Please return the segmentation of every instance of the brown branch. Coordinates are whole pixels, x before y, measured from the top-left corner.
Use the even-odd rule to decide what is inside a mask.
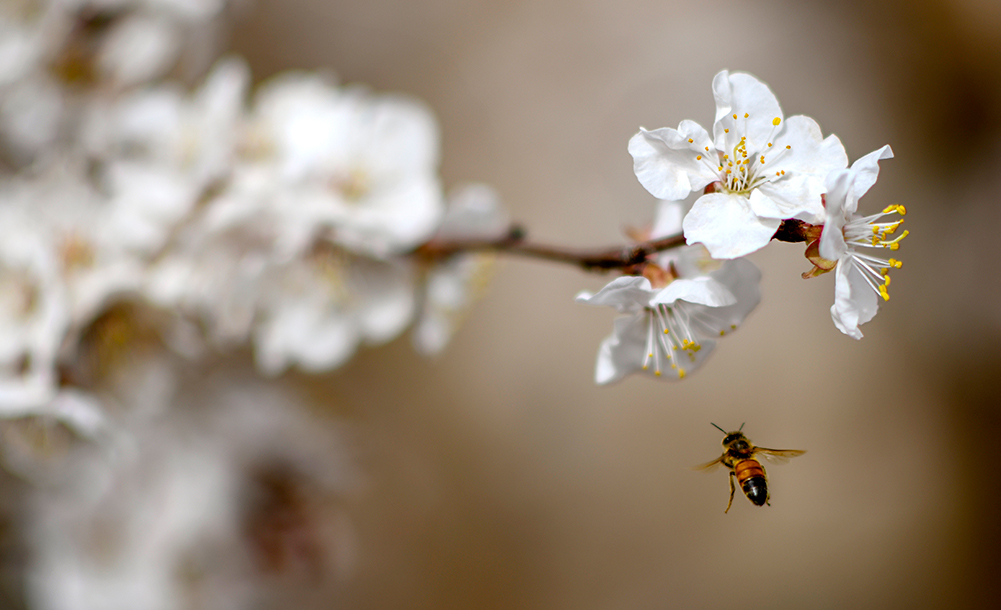
[[[491,240],[475,240],[455,241],[433,240],[415,249],[414,254],[427,260],[439,260],[467,252],[497,252],[570,264],[589,271],[620,269],[628,272],[631,268],[646,262],[649,256],[662,251],[684,246],[687,242],[682,234],[642,242],[635,245],[596,249],[573,249],[528,242],[523,228],[514,224],[505,236]],[[821,227],[796,220],[784,220],[772,239],[785,242],[808,242],[819,238]]]
[[[649,256],[655,253],[685,245],[685,239],[682,234],[644,242],[630,246],[595,249],[572,249],[529,242],[525,240],[525,231],[515,224],[503,238],[492,240],[444,241],[434,240],[418,248],[414,254],[429,259],[441,259],[465,252],[497,252],[570,264],[586,270],[600,270],[625,269],[645,262]]]

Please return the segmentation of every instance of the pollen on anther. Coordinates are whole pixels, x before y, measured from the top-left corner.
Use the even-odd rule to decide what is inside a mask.
[[[680,368],[678,370],[679,379],[683,379],[686,375],[686,373],[684,369]]]
[[[772,147],[773,145],[773,144],[769,142],[767,145],[768,147]]]
[[[781,122],[781,118],[777,117],[775,117],[772,122],[773,124],[773,126],[778,126]]]
[[[697,155],[697,160],[701,160],[702,158],[702,156],[701,155]]]
[[[720,330],[720,336],[724,336],[725,334],[725,330]]]
[[[783,175],[785,174],[785,171],[783,170],[782,169],[780,173]]]
[[[746,112],[744,115],[744,118],[748,118],[749,116],[748,112],[747,114]]]
[[[725,129],[724,130],[725,133],[729,133],[729,129],[727,128]]]
[[[791,149],[791,145],[787,145],[786,148],[787,149]]]
[[[780,172],[776,172],[775,174],[776,176],[780,176]]]
[[[688,141],[689,143],[693,143],[694,140],[691,138],[689,138]]]
[[[707,145],[705,148],[706,153],[707,152],[709,151],[709,147]]]

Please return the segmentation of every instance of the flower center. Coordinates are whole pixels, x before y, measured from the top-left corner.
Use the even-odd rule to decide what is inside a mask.
[[[681,301],[672,306],[661,304],[646,309],[648,324],[648,334],[646,348],[647,354],[642,368],[648,371],[651,359],[654,363],[656,377],[662,375],[662,360],[669,364],[671,369],[682,379],[687,375],[683,364],[695,361],[695,354],[702,349],[692,331],[690,318]],[[687,355],[687,361],[683,358]]]
[[[906,215],[906,208],[902,205],[890,205],[880,213],[850,221],[844,227],[843,231],[845,242],[849,245],[852,263],[873,290],[886,301],[889,301],[888,287],[890,283],[889,270],[902,268],[902,262],[893,258],[886,259],[860,253],[855,249],[860,247],[889,249],[895,251],[899,249],[901,240],[908,235],[909,231],[905,230],[898,236],[892,237],[903,222],[903,218],[888,222],[878,222],[885,216],[896,214],[900,216]]]
[[[782,120],[776,116],[772,122],[772,129],[763,145],[749,140],[747,134],[747,120],[750,114],[744,113],[742,122],[737,114],[733,114],[734,129],[744,132],[729,150],[717,151],[718,164],[713,166],[701,155],[696,156],[698,161],[704,161],[711,170],[719,176],[715,190],[732,194],[748,195],[752,190],[762,184],[780,179],[786,174],[784,170],[774,168],[774,162],[791,152],[791,146],[774,147],[773,137]],[[731,129],[727,127],[724,131],[729,144],[737,135],[729,136]],[[707,153],[710,148],[705,147]]]

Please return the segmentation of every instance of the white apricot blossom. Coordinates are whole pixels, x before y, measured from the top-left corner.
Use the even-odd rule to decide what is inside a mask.
[[[615,320],[613,333],[601,343],[596,370],[596,383],[603,384],[614,382],[634,372],[642,372],[658,377],[681,379],[702,365],[716,346],[716,339],[735,329],[760,300],[758,285],[761,275],[752,263],[743,259],[724,263],[712,273],[689,279],[675,278],[665,286],[657,287],[646,277],[626,276],[615,279],[595,295],[583,291],[576,300],[589,304],[610,306],[627,315]]]
[[[872,319],[877,312],[879,299],[889,300],[890,270],[902,267],[902,262],[894,258],[884,258],[866,253],[862,248],[877,248],[897,251],[902,239],[908,235],[907,230],[892,238],[904,219],[882,221],[886,215],[906,215],[906,208],[901,205],[890,205],[880,213],[864,216],[857,214],[858,200],[871,188],[878,178],[880,160],[892,158],[893,154],[889,146],[884,146],[856,160],[850,169],[833,172],[827,177],[826,220],[819,243],[819,259],[813,260],[821,270],[835,269],[835,301],[831,308],[832,319],[839,330],[852,338],[861,339],[863,335],[858,327]]]
[[[318,76],[286,75],[265,85],[256,97],[247,147],[251,160],[271,168],[282,186],[278,203],[303,222],[340,245],[365,254],[385,256],[406,251],[429,239],[440,222],[444,206],[437,170],[439,140],[437,123],[427,107],[412,99],[393,96],[374,96],[360,89],[337,88]]]
[[[820,199],[828,172],[847,167],[847,157],[839,139],[833,135],[823,138],[819,125],[810,117],[796,116],[785,119],[777,100],[769,88],[752,75],[723,70],[712,80],[717,113],[712,136],[695,121],[683,120],[678,128],[642,129],[630,140],[629,150],[634,160],[634,170],[641,184],[656,198],[681,201],[691,193],[705,190],[684,219],[684,231],[687,243],[703,243],[714,258],[737,258],[767,245],[783,219],[797,218],[818,223],[823,216]]]
[[[395,261],[385,261],[359,256],[329,244],[321,243],[302,256],[268,270],[261,279],[262,293],[258,318],[255,323],[253,340],[257,365],[266,374],[277,374],[294,364],[311,373],[330,370],[346,363],[361,343],[376,344],[385,343],[400,334],[412,319],[415,310],[414,279],[411,267]]]

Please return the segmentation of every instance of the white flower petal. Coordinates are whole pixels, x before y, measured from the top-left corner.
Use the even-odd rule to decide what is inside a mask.
[[[702,243],[714,258],[725,259],[738,258],[766,246],[782,222],[778,219],[760,218],[754,214],[746,197],[721,193],[713,193],[700,197],[684,220],[684,232],[688,244]]]
[[[576,301],[592,305],[609,306],[614,308],[621,313],[631,313],[641,310],[649,304],[651,298],[655,292],[646,278],[639,276],[623,276],[614,279],[597,293],[593,295],[587,292],[583,292],[577,295]]]
[[[725,70],[714,76],[713,89],[717,109],[713,132],[716,149],[730,154],[739,141],[741,136],[746,136],[754,144],[761,146],[774,128],[773,121],[776,118],[782,119],[783,115],[777,99],[768,86],[749,74],[743,73],[730,74]],[[739,118],[733,119],[734,113]]]
[[[682,233],[683,223],[684,218],[691,206],[686,201],[672,200],[659,200],[657,204],[653,226],[650,235],[650,239],[657,239],[677,235]]]
[[[737,299],[726,287],[714,278],[707,276],[691,279],[676,279],[651,299],[651,304],[672,304],[679,300],[715,308],[736,304]]]
[[[813,223],[822,222],[825,215],[821,197],[824,192],[824,184],[822,180],[813,176],[797,175],[788,175],[762,185],[752,191],[749,199],[751,208],[759,217],[766,218],[786,219],[797,218]]]
[[[854,195],[856,203],[875,183],[878,177],[880,160],[892,158],[893,153],[889,145],[884,146],[858,159],[852,164],[851,168],[854,174]]]
[[[664,128],[651,131],[643,129],[630,139],[628,149],[634,160],[634,171],[639,181],[651,194],[660,199],[676,200],[683,199],[692,192],[703,188],[717,178],[705,162],[695,159],[699,154],[708,155],[703,148],[710,145],[707,132],[693,121],[683,121],[678,129]],[[688,139],[694,140],[689,144]]]
[[[838,262],[836,270],[835,301],[831,308],[832,319],[837,328],[846,335],[856,339],[861,339],[863,335],[858,327],[872,319],[878,311],[878,299],[876,293],[866,281],[859,270],[855,268],[849,259],[844,258]]]
[[[844,239],[843,231],[847,218],[854,210],[857,204],[853,203],[849,209],[847,200],[851,186],[852,170],[841,170],[830,173],[825,182],[826,194],[826,219],[820,243],[820,256],[831,261],[839,260],[847,251],[847,246]]]

